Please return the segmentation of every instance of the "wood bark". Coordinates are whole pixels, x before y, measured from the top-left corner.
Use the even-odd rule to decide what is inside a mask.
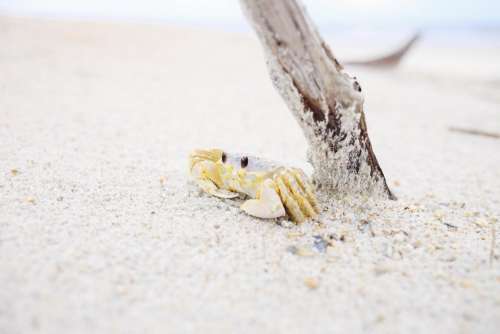
[[[361,87],[357,80],[345,73],[342,66],[317,31],[302,5],[296,0],[240,0],[245,13],[252,24],[262,44],[267,60],[268,67],[272,81],[300,125],[309,144],[308,158],[314,168],[313,178],[319,188],[330,193],[338,193],[354,195],[379,195],[386,198],[394,198],[387,184],[382,170],[373,151],[368,134],[363,108],[364,99]]]

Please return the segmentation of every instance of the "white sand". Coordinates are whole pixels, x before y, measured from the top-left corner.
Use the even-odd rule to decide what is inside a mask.
[[[493,227],[500,215],[500,141],[448,132],[448,126],[465,126],[500,132],[499,95],[489,98],[470,90],[466,80],[441,80],[404,68],[395,73],[354,71],[366,92],[368,125],[376,154],[399,201],[357,204],[341,199],[322,215],[322,225],[308,223],[297,227],[285,221],[280,225],[242,215],[236,203],[207,197],[187,181],[186,156],[192,148],[217,146],[303,165],[306,146],[302,134],[271,85],[257,40],[243,35],[143,25],[75,23],[0,18],[0,333],[104,333],[243,332],[278,333],[376,332],[495,333],[500,327],[500,249],[497,245],[491,258]],[[324,254],[313,248],[315,235],[335,238]]]

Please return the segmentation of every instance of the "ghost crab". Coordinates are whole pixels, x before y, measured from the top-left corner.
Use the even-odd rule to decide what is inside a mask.
[[[241,193],[250,198],[241,205],[242,210],[252,216],[267,219],[282,217],[288,214],[294,222],[301,223],[308,219],[316,218],[319,212],[319,207],[313,191],[303,171],[297,168],[289,168],[276,165],[258,158],[226,153],[219,149],[211,149],[207,150],[196,150],[191,153],[189,159],[189,166],[191,175],[202,190],[216,197],[228,199],[239,197]]]

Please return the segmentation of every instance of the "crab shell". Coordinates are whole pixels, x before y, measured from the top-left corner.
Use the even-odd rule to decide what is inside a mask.
[[[319,210],[317,201],[311,186],[305,175],[300,169],[283,167],[256,157],[246,157],[236,154],[229,154],[219,149],[210,149],[208,150],[194,150],[189,157],[189,167],[191,175],[200,187],[206,192],[219,198],[236,198],[242,193],[250,198],[242,204],[241,209],[250,215],[261,218],[275,218],[285,216],[287,212],[291,219],[299,224],[306,220],[317,217]]]

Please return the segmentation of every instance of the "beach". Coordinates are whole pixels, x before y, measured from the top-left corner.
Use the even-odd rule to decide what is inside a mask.
[[[311,171],[306,160],[307,144],[301,131],[270,81],[259,41],[251,34],[164,25],[0,17],[0,35],[4,46],[0,50],[0,285],[0,333],[144,333],[229,332],[294,333],[359,332],[400,333],[495,333],[500,326],[500,140],[453,131],[449,128],[470,128],[500,134],[500,75],[488,61],[500,53],[500,45],[473,52],[467,49],[417,48],[400,69],[389,71],[348,68],[349,73],[358,77],[364,92],[368,129],[375,153],[397,201],[346,198],[334,194],[322,195],[323,210],[318,222],[308,222],[298,226],[284,219],[267,221],[248,216],[238,208],[242,201],[223,200],[205,195],[190,180],[186,160],[192,149],[213,147],[260,156]],[[337,53],[348,54],[360,46],[348,45]],[[446,65],[433,66],[434,58]]]

